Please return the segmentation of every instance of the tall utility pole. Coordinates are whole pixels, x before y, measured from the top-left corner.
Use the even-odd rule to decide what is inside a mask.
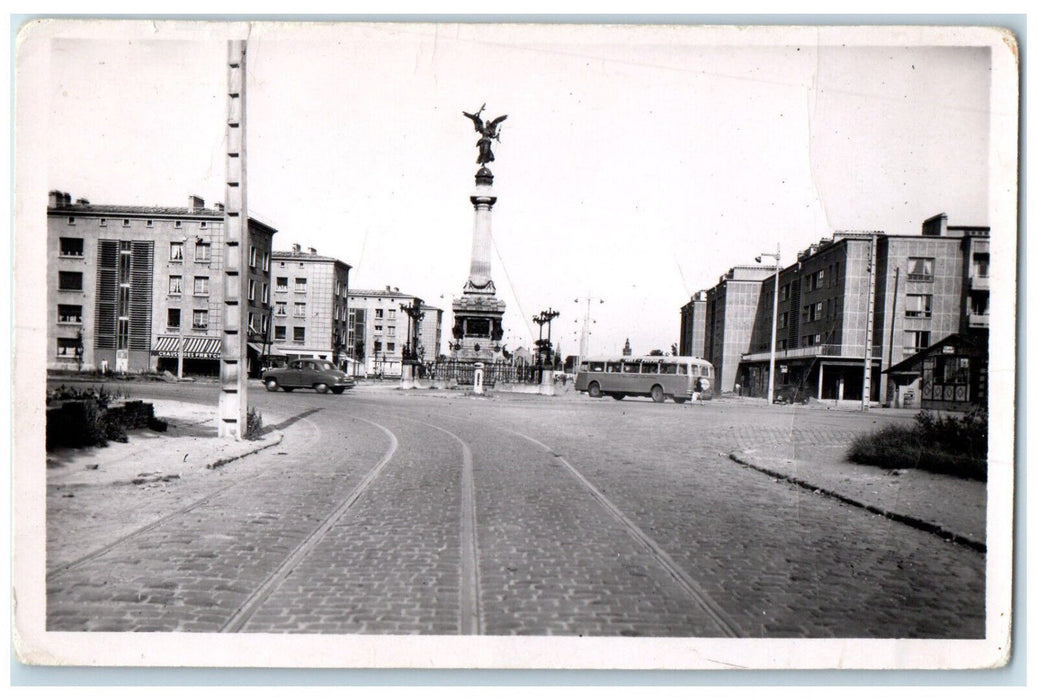
[[[871,238],[870,255],[868,265],[868,288],[867,317],[865,335],[864,367],[861,410],[865,412],[869,410],[871,390],[872,368],[874,311],[875,296],[874,291],[875,287],[876,267],[875,263],[877,243],[877,235],[872,234]]]
[[[587,297],[574,299],[574,302],[586,301],[587,304],[580,339],[579,354],[574,365],[574,372],[578,370],[580,362],[587,356],[589,351],[588,347],[589,343],[590,325],[592,321],[590,314],[591,302],[598,301],[600,305],[604,303],[604,299],[593,297],[589,295]]]
[[[780,242],[775,253],[763,253],[755,258],[759,264],[765,258],[773,258],[775,267],[774,280],[774,289],[772,313],[772,321],[768,388],[768,404],[773,406],[774,400],[776,345],[776,340],[778,305],[778,289],[781,269],[780,264]]]
[[[239,440],[243,438],[247,426],[246,327],[247,315],[244,308],[244,290],[246,286],[243,277],[249,241],[246,199],[246,132],[245,128],[246,40],[230,40],[228,44],[227,79],[226,172],[224,225],[223,320],[222,345],[220,365],[220,392],[218,414],[218,435]]]

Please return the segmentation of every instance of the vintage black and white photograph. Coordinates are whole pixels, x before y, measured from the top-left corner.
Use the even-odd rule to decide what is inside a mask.
[[[15,647],[22,663],[51,665],[393,668],[787,669],[970,669],[1000,667],[1011,658],[1017,216],[1018,48],[1011,33],[994,27],[782,27],[559,24],[38,20],[21,27],[15,59],[14,406]]]

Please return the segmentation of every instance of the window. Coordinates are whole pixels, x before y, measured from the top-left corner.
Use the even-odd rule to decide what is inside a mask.
[[[146,226],[150,228],[153,227],[154,223],[152,219],[148,219],[147,221],[146,219]]]
[[[988,314],[989,308],[989,292],[972,292],[969,297],[969,305],[970,313],[974,315],[984,315]]]
[[[181,310],[178,308],[169,308],[167,311],[167,329],[179,329],[181,321]]]
[[[973,275],[980,278],[989,278],[989,271],[990,257],[989,253],[975,253],[973,257]]]
[[[381,325],[376,324],[375,326],[374,324],[374,332],[380,334],[383,330],[383,326]]]
[[[613,361],[611,362],[607,362],[605,371],[608,373],[620,373],[622,370],[622,363],[617,361]]]
[[[255,325],[255,316],[254,312],[248,312],[247,320],[247,324],[248,330],[254,333],[258,330]]]
[[[307,278],[295,278],[295,291],[298,293],[305,293],[307,285]]]
[[[375,340],[373,343],[373,350],[376,354],[382,351],[382,342],[379,340]]]
[[[100,227],[106,227],[107,225],[107,219],[105,218],[100,218],[99,223]]]
[[[211,244],[206,241],[196,241],[195,250],[195,258],[197,262],[211,262]]]
[[[788,327],[789,316],[789,312],[782,312],[779,317],[779,328],[784,329]]]
[[[287,316],[287,303],[283,301],[275,302],[275,312],[274,312],[276,316]]]
[[[904,333],[905,341],[904,351],[911,354],[916,353],[928,347],[930,343],[930,331],[908,331]]]
[[[270,256],[269,252],[264,252],[262,258],[263,263],[262,268],[264,272],[270,272]]]
[[[182,294],[182,276],[176,275],[169,275],[169,294]]]
[[[254,246],[250,246],[249,263],[249,267],[254,268],[257,266],[258,260],[258,249]]]
[[[206,276],[196,276],[194,279],[194,295],[199,296],[207,296],[209,293],[209,278]]]
[[[395,320],[396,316],[396,310],[394,309],[389,309],[388,312],[388,319],[391,320]]]
[[[124,218],[122,223],[123,227],[129,227],[130,225],[130,219],[126,218]]]
[[[387,342],[386,347],[386,351],[391,353],[395,351],[395,343],[393,342]]]
[[[780,296],[781,300],[788,300],[790,293],[790,284],[786,284],[780,287]]]
[[[929,282],[933,281],[934,267],[934,258],[915,258],[913,257],[908,259],[908,281]]]
[[[780,339],[779,341],[778,339],[777,349],[780,350],[786,350],[788,341],[785,339]]]
[[[174,222],[174,226],[177,230],[178,229],[182,228],[182,223],[179,219]]]
[[[639,363],[636,362],[624,361],[622,367],[622,372],[625,374],[635,374],[640,373],[640,368]]]
[[[641,365],[641,373],[646,374],[655,374],[659,373],[659,366],[658,362],[646,362]]]
[[[391,337],[395,337],[396,333],[396,327],[394,326],[388,326],[387,329],[387,335]]]
[[[305,342],[305,327],[293,327],[293,341],[299,343]]]
[[[335,289],[334,293],[336,296],[340,295],[341,291],[341,282],[337,280],[336,279],[335,285]]]
[[[200,228],[203,229],[207,229],[207,222],[205,221],[201,221],[200,224]]]
[[[286,339],[286,326],[280,325],[275,325],[275,340],[280,340],[282,341]]]
[[[306,304],[302,302],[297,302],[294,306],[294,316],[299,317],[305,317],[306,313]]]
[[[269,304],[270,301],[269,286],[265,281],[262,288],[262,304]]]
[[[66,291],[83,291],[83,272],[59,271],[59,290]]]
[[[256,281],[251,278],[248,282],[248,300],[254,302],[256,298]]]
[[[78,350],[80,346],[80,341],[76,338],[57,338],[57,349],[56,353],[58,358],[76,358],[78,355]]]
[[[170,255],[169,257],[170,261],[179,262],[183,262],[183,243],[178,241],[170,242]]]
[[[193,310],[193,329],[204,329],[208,328],[208,310]]]
[[[375,318],[378,319],[382,319],[384,316],[384,309],[378,308],[380,309],[375,309]]]
[[[288,277],[277,277],[275,291],[280,292],[288,292]]]
[[[60,255],[64,257],[83,257],[84,253],[84,240],[81,238],[74,238],[60,237]]]
[[[906,316],[910,318],[912,317],[927,318],[931,317],[932,311],[932,295],[924,294],[908,294],[906,298]]]
[[[75,225],[75,217],[71,216],[69,216],[67,221],[68,225]]]
[[[58,307],[58,323],[82,323],[82,306],[76,305],[70,305],[60,304]]]

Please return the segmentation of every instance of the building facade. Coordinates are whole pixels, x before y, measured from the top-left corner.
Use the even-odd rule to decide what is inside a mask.
[[[695,293],[687,304],[681,308],[681,324],[679,340],[679,354],[685,356],[704,357],[705,353],[704,341],[705,333],[707,293],[704,289]]]
[[[48,203],[48,369],[138,372],[167,370],[176,373],[218,375],[222,341],[223,319],[223,283],[224,214],[222,204],[207,209],[202,199],[191,196],[186,207],[151,207],[91,204],[87,199],[72,200],[69,194],[52,190]],[[249,218],[250,247],[246,283],[248,290],[248,319],[250,327],[261,330],[271,319],[263,295],[269,295],[269,270],[273,228]],[[258,362],[258,352],[251,346],[248,355],[251,366]]]
[[[775,283],[778,287],[775,384],[789,399],[805,398],[861,400],[864,395],[866,362],[871,361],[869,400],[900,406],[906,396],[920,396],[920,374],[895,375],[884,371],[950,335],[989,327],[989,227],[948,226],[945,213],[924,222],[921,235],[893,236],[880,232],[839,232],[799,253],[795,262],[779,271],[776,281],[773,268],[762,268],[763,277],[753,284],[761,268],[734,268],[707,292],[703,338],[704,356],[715,365],[721,392],[737,389],[750,396],[768,395]],[[686,306],[682,311],[682,353],[684,345]],[[693,326],[689,346],[695,342]]]
[[[349,316],[349,265],[335,258],[319,255],[313,247],[303,251],[299,245],[294,245],[290,251],[274,251],[271,276],[273,283],[271,328],[268,338],[271,356],[287,359],[314,358],[330,360],[337,366],[348,369],[350,353],[348,342]]]
[[[349,332],[347,344],[357,362],[357,373],[364,376],[401,377],[405,353],[410,345],[408,333],[418,336],[415,351],[417,361],[423,363],[437,361],[441,347],[443,310],[425,305],[420,298],[399,291],[397,287],[386,286],[383,290],[359,289],[350,291],[350,316],[348,324]],[[417,304],[424,316],[416,329],[403,307],[413,307]]]

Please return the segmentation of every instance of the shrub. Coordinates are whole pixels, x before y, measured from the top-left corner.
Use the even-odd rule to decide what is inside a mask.
[[[245,433],[244,437],[251,440],[256,439],[261,435],[262,429],[262,415],[260,411],[253,407],[249,407],[247,411],[247,420]]]
[[[848,455],[849,461],[889,468],[914,468],[966,478],[985,481],[987,473],[986,457],[988,426],[986,411],[974,410],[963,416],[936,416],[924,410],[915,416],[915,426],[888,426],[869,434],[858,436],[851,445]]]

